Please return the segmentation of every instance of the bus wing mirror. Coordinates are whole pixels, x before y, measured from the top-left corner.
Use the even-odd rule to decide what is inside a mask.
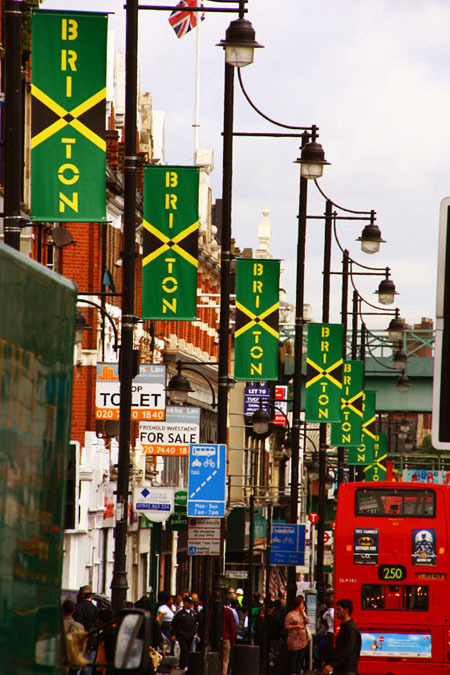
[[[152,673],[153,671],[149,651],[151,643],[151,621],[149,612],[139,609],[123,610],[119,615],[119,619],[117,637],[114,658],[114,672],[118,674],[130,675],[133,673]]]

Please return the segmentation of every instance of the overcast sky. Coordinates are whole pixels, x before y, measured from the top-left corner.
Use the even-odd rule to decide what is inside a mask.
[[[360,252],[356,239],[365,223],[341,222],[338,237],[360,263],[378,267],[389,266],[398,291],[397,306],[410,324],[435,315],[435,298],[439,204],[450,192],[450,4],[446,0],[250,0],[248,16],[256,31],[256,39],[266,47],[256,52],[254,64],[242,70],[245,85],[254,102],[269,116],[287,124],[319,125],[320,141],[332,166],[326,167],[320,187],[336,203],[353,210],[375,210],[385,243],[378,255],[368,256]],[[295,269],[299,166],[292,163],[299,155],[297,139],[235,139],[232,233],[240,247],[257,247],[257,228],[264,206],[269,206],[273,231],[272,256],[283,259],[286,270],[282,282],[291,301],[295,300]],[[195,30],[178,40],[169,24],[167,12],[142,10],[139,21],[141,90],[152,93],[154,108],[166,113],[166,159],[171,165],[192,163],[194,103]],[[234,15],[208,13],[201,29],[200,145],[214,149],[216,167],[211,179],[215,199],[221,196],[221,132],[223,120],[223,51],[214,46],[223,36]],[[323,223],[313,219],[308,222],[305,301],[312,304],[315,319],[321,320]],[[41,7],[115,12],[110,18],[118,46],[124,46],[124,0],[46,0]],[[258,117],[244,99],[236,82],[235,131],[278,131]],[[360,277],[356,280],[361,294],[373,302],[380,277]],[[308,214],[323,214],[324,204],[313,183],[309,185]],[[332,276],[332,320],[338,320],[340,307],[340,277]],[[384,326],[389,319],[366,318],[369,326]],[[340,255],[334,245],[333,270],[340,270]]]

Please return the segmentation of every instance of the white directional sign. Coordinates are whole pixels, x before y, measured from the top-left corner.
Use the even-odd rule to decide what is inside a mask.
[[[225,517],[226,465],[226,445],[208,444],[201,445],[191,445],[190,449],[189,464],[188,493],[188,516],[203,518],[214,517]]]
[[[166,397],[165,392],[166,370],[165,366],[149,364],[140,364],[139,373],[132,381],[132,401],[131,420],[164,420]],[[97,363],[96,394],[96,418],[118,420],[120,409],[120,392],[119,369],[118,363]]]
[[[189,445],[198,443],[200,427],[200,409],[195,407],[167,406],[165,422],[154,422],[140,421],[139,426],[139,438],[145,454],[161,456],[189,456]]]

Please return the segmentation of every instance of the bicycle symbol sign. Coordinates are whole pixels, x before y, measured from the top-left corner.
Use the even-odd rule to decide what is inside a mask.
[[[224,517],[225,513],[226,454],[226,446],[214,444],[190,445],[188,488],[188,517]]]

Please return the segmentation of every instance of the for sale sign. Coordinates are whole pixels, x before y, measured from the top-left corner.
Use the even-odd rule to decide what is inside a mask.
[[[161,365],[141,364],[139,368],[139,373],[132,381],[132,399],[131,420],[165,420],[165,393],[166,367]],[[119,368],[118,363],[97,363],[96,394],[96,419],[111,419],[118,420],[120,411],[120,391]]]
[[[168,406],[166,410],[166,418],[164,422],[153,422],[141,421],[139,425],[139,438],[145,454],[159,456],[189,456],[189,444],[195,444],[199,443],[200,419],[200,409],[193,407]]]

